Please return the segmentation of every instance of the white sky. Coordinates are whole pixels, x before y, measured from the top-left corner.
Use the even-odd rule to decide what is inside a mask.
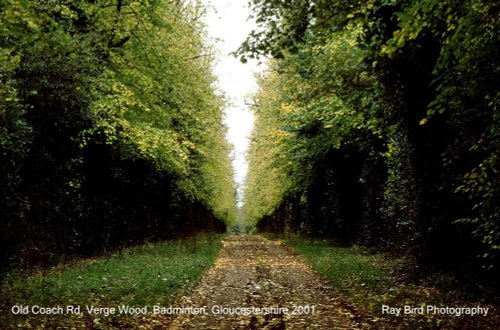
[[[241,199],[241,187],[247,172],[246,152],[249,144],[248,138],[253,126],[254,119],[245,102],[246,97],[256,90],[256,81],[253,73],[263,69],[257,67],[257,62],[253,61],[243,64],[236,58],[229,54],[239,47],[251,30],[255,27],[255,23],[248,19],[250,11],[247,0],[201,0],[209,8],[205,20],[210,37],[216,39],[215,46],[220,53],[214,70],[219,80],[219,87],[230,100],[229,105],[225,110],[225,123],[228,127],[228,140],[233,144],[234,148],[232,155],[235,174],[235,180],[239,187],[239,195]]]

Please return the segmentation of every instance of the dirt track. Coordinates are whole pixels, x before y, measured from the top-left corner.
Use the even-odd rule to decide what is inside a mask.
[[[292,251],[281,243],[272,241],[256,236],[229,236],[225,240],[215,265],[205,275],[197,287],[192,290],[189,295],[180,298],[175,306],[190,307],[206,307],[206,314],[182,314],[168,322],[171,329],[358,329],[354,316],[322,277],[308,266]],[[218,314],[211,309],[228,308],[225,314]],[[279,308],[288,307],[288,313],[273,313]],[[262,311],[250,310],[251,307],[267,309]],[[246,309],[230,310],[237,307]],[[248,311],[251,315],[242,315]]]

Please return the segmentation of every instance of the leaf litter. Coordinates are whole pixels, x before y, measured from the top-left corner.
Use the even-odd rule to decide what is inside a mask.
[[[358,317],[348,303],[342,300],[325,278],[310,267],[294,252],[282,243],[269,240],[259,236],[239,235],[230,235],[223,241],[223,246],[213,267],[207,272],[198,285],[176,301],[172,306],[198,308],[206,306],[206,314],[191,314],[167,315],[157,324],[158,328],[179,329],[355,329],[364,328],[362,323],[357,322]],[[268,309],[263,313],[258,312],[246,313],[235,312],[234,308],[255,308]],[[227,308],[228,312],[221,315],[216,312],[221,308]],[[288,308],[288,312],[274,312],[280,308]]]

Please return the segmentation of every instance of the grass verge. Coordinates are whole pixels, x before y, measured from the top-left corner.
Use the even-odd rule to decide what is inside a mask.
[[[465,294],[459,290],[436,286],[427,278],[425,284],[412,282],[405,279],[404,273],[415,266],[407,260],[392,258],[383,254],[372,254],[366,249],[358,246],[348,247],[338,247],[327,241],[301,238],[297,237],[288,237],[283,240],[298,253],[315,269],[327,277],[332,285],[336,288],[345,301],[349,303],[359,317],[359,321],[367,328],[378,329],[497,329],[500,322],[499,307],[485,301],[467,299]],[[450,307],[476,307],[489,308],[488,316],[451,315],[427,313],[427,306]],[[394,308],[402,308],[399,316],[382,313],[382,305]],[[404,306],[416,308],[423,307],[423,314],[417,309],[412,313],[404,314]]]
[[[147,244],[127,249],[118,254],[89,259],[77,260],[68,265],[38,271],[14,270],[7,274],[0,286],[0,323],[5,329],[26,328],[87,328],[98,329],[121,328],[135,328],[149,319],[154,305],[167,306],[174,301],[176,297],[201,278],[204,271],[212,265],[221,246],[221,235],[207,235],[185,240],[168,241],[154,244]],[[128,306],[141,309],[135,314],[128,312],[122,314],[118,308]],[[86,306],[102,308],[101,314],[89,313]],[[67,310],[67,306],[80,306],[81,313],[72,313]],[[49,311],[42,308],[52,307],[55,314],[39,314]],[[113,314],[110,308],[116,308]]]

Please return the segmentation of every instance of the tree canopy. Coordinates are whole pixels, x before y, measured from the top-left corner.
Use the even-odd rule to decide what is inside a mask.
[[[0,119],[0,192],[1,244],[10,251],[4,257],[29,262],[44,262],[66,253],[84,253],[201,230],[220,230],[233,221],[236,213],[234,184],[229,156],[230,146],[225,139],[226,129],[222,122],[224,98],[214,87],[215,78],[211,71],[213,56],[207,43],[201,18],[204,9],[198,2],[105,0],[101,1],[32,1],[15,0],[0,3],[0,92],[1,96]]]
[[[348,1],[296,1],[252,0],[252,6],[258,25],[237,52],[243,60],[268,55],[272,57],[268,72],[260,79],[260,89],[255,95],[256,128],[251,143],[249,176],[246,183],[244,213],[261,230],[286,231],[333,237],[344,243],[360,243],[414,254],[422,263],[461,271],[474,269],[493,274],[498,271],[500,239],[499,215],[499,93],[496,85],[499,78],[498,45],[498,2],[485,0],[457,1],[397,1],[392,0]]]

